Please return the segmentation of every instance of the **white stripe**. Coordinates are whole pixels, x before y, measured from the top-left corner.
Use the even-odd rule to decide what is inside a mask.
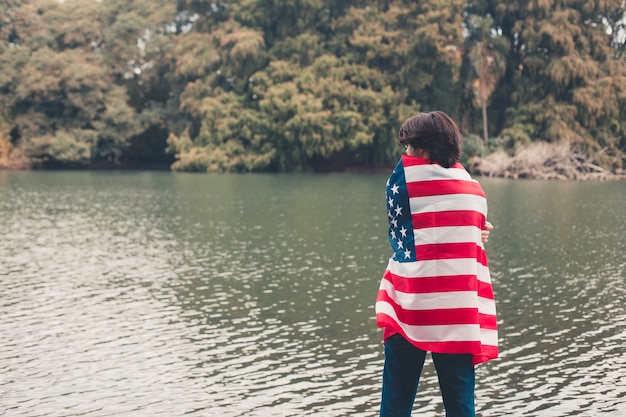
[[[483,345],[494,346],[498,347],[498,332],[497,330],[487,329],[482,329],[480,330],[481,336],[481,342]]]
[[[382,279],[379,290],[385,290],[391,299],[392,299],[405,310],[429,310],[446,309],[473,308],[478,310],[479,305],[477,293],[473,291],[466,291],[444,292],[416,294],[414,293],[408,293],[396,290],[392,283],[386,279]]]
[[[478,301],[478,309],[479,313],[489,315],[496,316],[496,305],[494,300],[482,297],[477,297]]]
[[[392,274],[407,278],[416,278],[442,276],[463,275],[474,274],[478,271],[479,267],[484,267],[475,259],[469,258],[434,260],[427,260],[421,261],[400,263],[391,258],[389,261],[387,268]]]
[[[376,303],[376,309],[377,313],[382,313],[392,318],[402,329],[410,339],[419,342],[437,342],[460,341],[465,342],[480,341],[482,332],[478,324],[450,325],[441,325],[419,326],[405,324],[399,321],[392,306],[388,303],[380,301]]]
[[[406,181],[409,182],[422,181],[426,181],[435,179],[440,180],[464,180],[474,182],[478,182],[471,178],[467,171],[463,169],[453,168],[445,168],[436,164],[430,164],[428,165],[424,165],[408,166],[404,168]]]
[[[440,212],[458,210],[481,212],[486,218],[487,214],[487,203],[484,197],[472,194],[448,194],[442,195],[419,197],[414,197],[409,199],[410,210],[412,214],[435,212]]]
[[[477,263],[478,267],[477,274],[477,279],[482,282],[489,284],[492,284],[489,268],[479,263]]]
[[[473,242],[478,245],[480,241],[480,229],[474,226],[452,226],[448,227],[433,227],[418,229],[414,229],[415,243],[417,245],[424,244],[447,243],[458,243]]]

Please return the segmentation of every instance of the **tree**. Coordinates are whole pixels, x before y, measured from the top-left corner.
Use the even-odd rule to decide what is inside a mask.
[[[491,97],[504,73],[506,68],[505,56],[508,49],[508,43],[505,38],[499,35],[493,26],[493,18],[468,14],[465,20],[467,31],[465,42],[466,61],[469,68],[469,76],[467,77],[471,92],[473,105],[481,108],[482,116],[483,138],[486,147],[489,146],[487,107]]]
[[[618,157],[625,150],[618,145],[626,133],[623,110],[626,106],[624,91],[626,67],[619,57],[619,46],[615,45],[615,34],[611,34],[610,26],[623,19],[625,7],[623,1],[617,0],[601,2],[571,1],[567,5],[536,0],[512,3],[491,2],[495,24],[510,41],[511,49],[506,81],[512,85],[508,115],[509,119],[502,134],[514,141],[531,139],[553,141],[563,140],[583,144],[593,156],[605,152]]]
[[[2,155],[22,155],[39,165],[110,163],[176,159],[172,169],[210,171],[289,171],[351,166],[369,166],[393,163],[401,151],[394,138],[403,119],[418,111],[443,110],[455,117],[466,137],[481,131],[486,148],[489,133],[511,150],[530,141],[566,139],[586,149],[604,166],[620,167],[626,153],[626,86],[624,6],[623,0],[557,2],[541,0],[502,3],[494,0],[455,1],[357,0],[177,0],[103,0],[4,0],[0,7],[0,101],[3,132],[0,141]],[[165,137],[172,155],[165,157]]]

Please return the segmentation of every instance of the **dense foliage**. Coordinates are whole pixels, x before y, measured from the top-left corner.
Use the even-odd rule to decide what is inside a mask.
[[[400,151],[393,137],[401,121],[418,110],[444,110],[457,119],[466,137],[466,155],[499,146],[511,149],[532,141],[568,141],[578,143],[599,162],[610,168],[622,167],[626,150],[626,115],[625,6],[623,0],[522,0],[517,2],[442,0],[179,0],[175,2],[164,0],[0,0],[0,166],[89,166],[115,163],[169,165],[180,171],[284,171],[378,166],[392,163]]]

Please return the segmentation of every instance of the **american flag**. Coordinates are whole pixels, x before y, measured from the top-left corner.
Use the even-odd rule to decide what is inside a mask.
[[[484,192],[477,181],[473,180],[460,163],[446,169],[425,159],[404,155],[387,181],[386,194],[387,215],[389,222],[389,239],[393,252],[380,284],[376,305],[377,325],[385,328],[384,337],[399,333],[416,346],[424,350],[442,353],[472,353],[475,365],[498,357],[498,340],[495,304],[486,255],[480,236],[487,214],[487,204]]]

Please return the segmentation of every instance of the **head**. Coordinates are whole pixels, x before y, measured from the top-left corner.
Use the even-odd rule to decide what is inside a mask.
[[[398,137],[398,142],[403,145],[410,146],[415,149],[420,149],[428,153],[430,160],[439,164],[446,168],[453,166],[459,160],[461,152],[460,147],[462,138],[458,128],[454,122],[446,113],[439,111],[435,111],[427,113],[419,113],[411,117],[404,121],[399,130]]]

